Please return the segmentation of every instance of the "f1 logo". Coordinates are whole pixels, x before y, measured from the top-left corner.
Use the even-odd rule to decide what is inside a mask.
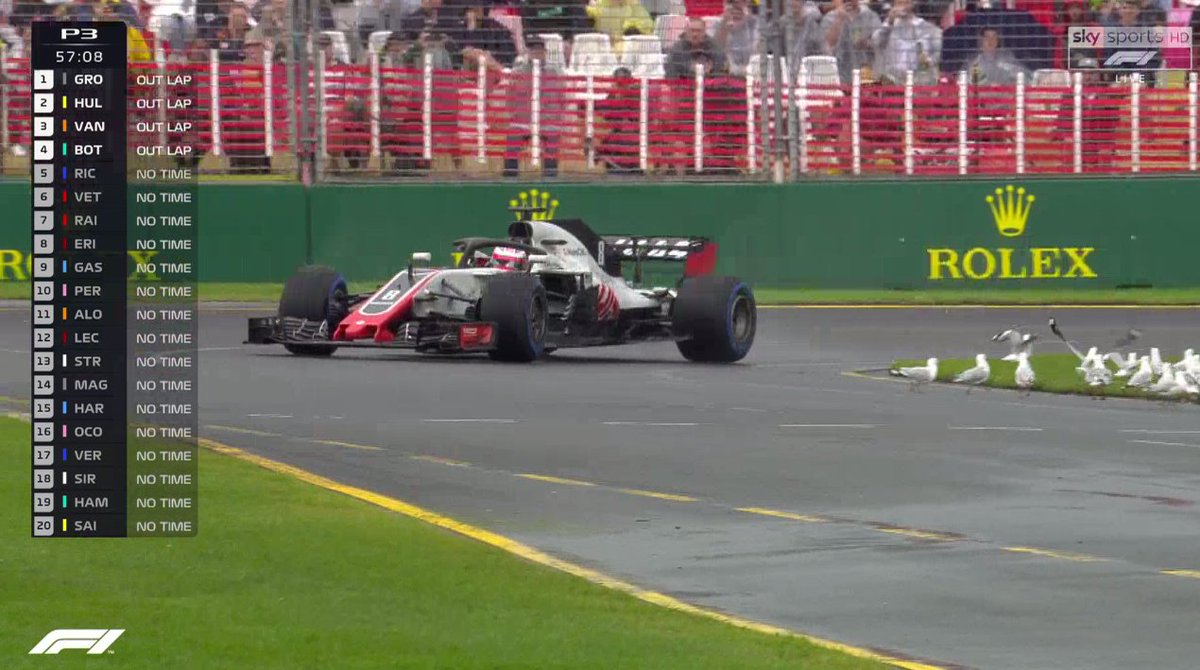
[[[89,41],[98,39],[98,29],[92,28],[63,28],[61,31],[61,38],[65,40],[72,38]]]
[[[1127,65],[1145,66],[1157,55],[1157,51],[1153,50],[1122,50],[1114,53],[1105,60],[1104,67],[1121,67]]]
[[[87,654],[92,655],[103,654],[124,633],[124,629],[58,629],[50,632],[29,651],[30,655],[58,654],[61,650],[70,649],[87,650]]]

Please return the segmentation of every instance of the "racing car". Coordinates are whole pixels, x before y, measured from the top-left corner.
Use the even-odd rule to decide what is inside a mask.
[[[281,344],[288,352],[303,356],[328,356],[341,347],[403,348],[432,353],[486,353],[495,360],[528,362],[559,348],[589,347],[659,340],[673,340],[684,357],[692,361],[735,362],[748,355],[756,334],[756,303],[749,285],[734,277],[714,275],[717,245],[706,238],[597,235],[581,220],[518,220],[510,225],[504,238],[470,237],[453,242],[453,266],[433,269],[429,252],[414,253],[407,266],[372,293],[350,294],[345,277],[329,266],[302,266],[285,284],[276,315],[249,319],[249,344]],[[645,265],[658,261],[683,265],[682,277],[674,287],[641,287]],[[632,269],[632,282],[624,277]]]

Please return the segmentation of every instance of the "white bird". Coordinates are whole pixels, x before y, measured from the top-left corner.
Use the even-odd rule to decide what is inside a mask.
[[[910,389],[916,388],[922,384],[929,383],[937,379],[938,365],[938,360],[935,356],[927,359],[927,364],[923,366],[903,367],[889,371],[891,375],[907,378],[910,382]]]
[[[1170,366],[1165,366],[1161,375],[1157,381],[1148,388],[1149,391],[1156,393],[1163,393],[1175,385],[1174,373]]]
[[[1150,362],[1151,368],[1156,375],[1163,373],[1163,363],[1160,351],[1158,347],[1152,347],[1150,351]]]
[[[1015,383],[1018,388],[1025,390],[1031,389],[1036,380],[1036,376],[1029,362],[1028,354],[1022,351],[1018,356],[1018,364],[1015,371]]]
[[[1086,354],[1082,352],[1071,343],[1065,336],[1059,328],[1055,318],[1051,317],[1049,320],[1049,326],[1051,330],[1058,338],[1064,342],[1072,353],[1081,360],[1081,366],[1076,370],[1084,371],[1095,365],[1103,365],[1102,359],[1099,356],[1097,347],[1090,347]]]
[[[1127,383],[1127,387],[1132,388],[1142,388],[1147,386],[1152,382],[1154,374],[1148,356],[1142,356],[1139,365],[1137,372],[1133,373]]]
[[[1190,376],[1185,372],[1181,372],[1176,376],[1173,384],[1161,393],[1167,397],[1181,397],[1187,395],[1195,395],[1200,394],[1200,388]]]
[[[1084,369],[1083,375],[1085,383],[1092,387],[1097,387],[1106,386],[1112,383],[1113,376],[1111,371],[1103,365],[1093,366]]]
[[[976,355],[976,365],[960,373],[954,377],[954,382],[972,385],[980,385],[986,382],[990,376],[990,366],[985,354],[980,353]]]
[[[1104,355],[1104,360],[1112,363],[1118,367],[1114,377],[1128,377],[1139,364],[1139,358],[1135,352],[1130,352],[1124,360],[1119,353],[1113,352]]]
[[[1194,354],[1194,350],[1191,348],[1187,348],[1184,352],[1182,358],[1177,362],[1172,365],[1173,369],[1177,372],[1187,370]]]
[[[992,336],[991,340],[994,342],[1007,342],[1010,347],[1010,353],[1004,356],[1001,360],[1008,361],[1014,361],[1018,360],[1018,355],[1023,351],[1030,354],[1033,341],[1039,339],[1037,335],[1026,333],[1021,333],[1014,328],[1002,331]]]

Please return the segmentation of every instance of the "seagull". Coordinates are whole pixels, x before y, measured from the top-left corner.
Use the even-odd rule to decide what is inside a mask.
[[[1142,336],[1141,331],[1132,328],[1127,331],[1126,335],[1116,341],[1113,346],[1116,348],[1122,348],[1131,344]]]
[[[964,371],[954,377],[953,382],[977,386],[986,382],[990,376],[990,366],[984,353],[978,353],[975,358],[976,362],[975,366]]]
[[[1187,395],[1195,395],[1200,394],[1200,389],[1194,381],[1186,381],[1191,377],[1186,373],[1180,373],[1176,378],[1174,383],[1168,388],[1161,393],[1166,397],[1181,397]],[[1187,379],[1184,378],[1187,374]]]
[[[1170,366],[1166,366],[1158,380],[1147,389],[1155,393],[1163,393],[1176,385],[1173,371]]]
[[[910,383],[910,390],[917,389],[920,385],[932,382],[937,379],[938,365],[938,360],[935,356],[927,359],[927,363],[925,366],[903,367],[898,369],[888,370],[891,375],[907,378]]]
[[[1102,361],[1098,358],[1098,347],[1090,347],[1088,351],[1085,355],[1069,341],[1067,339],[1059,328],[1054,317],[1050,317],[1049,322],[1049,326],[1052,332],[1061,340],[1065,343],[1072,353],[1076,355],[1081,361],[1081,368],[1089,368],[1093,363],[1094,358],[1096,363],[1102,365]]]
[[[1026,333],[1021,333],[1014,328],[1010,328],[1000,332],[992,336],[991,341],[996,342],[1007,342],[1011,350],[1010,354],[1004,356],[1001,360],[1008,361],[1016,361],[1021,350],[1030,353],[1033,341],[1038,339],[1037,335]]]
[[[1162,360],[1160,351],[1158,347],[1152,347],[1150,351],[1150,365],[1155,374],[1162,374],[1164,365]]]
[[[1103,365],[1080,368],[1083,372],[1084,382],[1093,387],[1101,387],[1111,384],[1113,377],[1112,373]]]
[[[1184,351],[1182,359],[1172,365],[1173,369],[1177,372],[1187,370],[1192,361],[1194,353],[1194,349],[1188,348]]]
[[[1103,359],[1116,365],[1118,369],[1115,374],[1115,377],[1128,377],[1139,364],[1139,359],[1135,352],[1130,352],[1124,360],[1119,353],[1114,352],[1106,353]]]
[[[1028,353],[1022,351],[1018,356],[1018,364],[1015,371],[1015,383],[1018,388],[1027,391],[1032,388],[1036,380],[1035,374],[1029,363]]]
[[[1127,383],[1127,388],[1143,388],[1149,385],[1153,379],[1153,371],[1148,356],[1142,356],[1139,365],[1137,372],[1133,373]]]

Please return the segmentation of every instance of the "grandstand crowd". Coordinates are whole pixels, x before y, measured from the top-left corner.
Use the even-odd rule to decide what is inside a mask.
[[[436,69],[510,68],[542,44],[568,65],[578,38],[586,35],[586,49],[605,57],[587,60],[592,74],[610,75],[614,72],[594,71],[593,64],[642,67],[641,76],[690,77],[698,63],[708,73],[744,75],[755,53],[774,51],[778,36],[786,35],[786,60],[795,69],[806,55],[834,56],[842,83],[849,83],[853,70],[861,70],[864,81],[903,82],[906,72],[913,71],[919,84],[933,82],[945,73],[970,72],[975,82],[1012,84],[1018,73],[1042,69],[1087,67],[1106,55],[1100,51],[1065,50],[1066,26],[1200,26],[1200,13],[1191,10],[1200,0],[1006,0],[822,0],[784,0],[784,15],[768,23],[758,0],[318,0],[319,46],[333,63],[365,63],[373,48],[391,65],[413,64],[432,54]],[[129,32],[129,59],[150,62],[157,44],[170,59],[181,61],[196,53],[217,50],[223,62],[254,60],[264,49],[282,60],[291,31],[290,0],[0,0],[0,36],[10,57],[21,57],[29,40],[31,22],[48,18],[125,21]],[[626,48],[636,49],[638,59],[621,59]]]
[[[379,155],[395,174],[427,172],[435,156],[450,158],[457,169],[478,143],[478,159],[503,157],[503,175],[512,176],[529,160],[553,177],[561,154],[588,152],[610,172],[641,173],[659,166],[704,173],[755,171],[754,125],[769,113],[764,106],[755,120],[752,79],[760,76],[761,54],[776,56],[789,75],[847,97],[846,87],[877,85],[878,94],[862,96],[860,120],[852,122],[845,99],[832,98],[824,107],[807,102],[810,118],[804,133],[815,147],[824,137],[839,166],[847,162],[851,123],[861,151],[898,165],[915,153],[964,153],[965,140],[982,156],[995,138],[1011,158],[1013,138],[1020,133],[1021,152],[1038,137],[1048,153],[1066,151],[1072,122],[1066,97],[1031,107],[1037,113],[1016,123],[1012,95],[973,95],[969,137],[956,130],[956,102],[934,88],[915,104],[916,132],[905,132],[899,117],[905,99],[896,86],[953,87],[965,73],[973,87],[1067,86],[1069,70],[1096,68],[1108,55],[1103,49],[1066,49],[1067,26],[1200,26],[1200,0],[942,0],[782,0],[782,14],[772,19],[762,0],[315,0],[317,25],[306,43],[324,64],[324,155],[355,170]],[[307,11],[293,0],[0,0],[0,34],[8,71],[27,54],[32,21],[54,19],[123,21],[127,27],[130,62],[149,65],[157,60],[203,73],[214,59],[222,64],[221,77],[179,93],[196,100],[197,149],[226,156],[234,170],[270,170],[272,146],[290,142],[283,126],[295,123],[293,95],[280,90],[284,76],[264,82],[266,58],[281,64],[294,55],[294,13]],[[1095,148],[1096,161],[1111,161],[1118,140],[1094,141],[1097,127],[1116,137],[1128,100],[1089,93],[1080,98],[1089,116],[1075,120],[1076,137]],[[1147,87],[1182,88],[1196,61],[1186,49],[1148,64],[1161,75],[1147,80]],[[1087,86],[1124,85],[1111,73],[1091,71],[1084,80]],[[1168,141],[1175,166],[1188,145],[1176,127]],[[20,151],[27,131],[11,128],[5,134],[12,151]],[[580,89],[582,75],[606,80],[600,93]],[[1171,119],[1190,112],[1173,98],[1168,104]],[[10,95],[11,119],[27,104]],[[420,79],[423,68],[439,73],[432,85]],[[1059,170],[1071,160],[1057,155]],[[937,169],[955,170],[949,159]]]

